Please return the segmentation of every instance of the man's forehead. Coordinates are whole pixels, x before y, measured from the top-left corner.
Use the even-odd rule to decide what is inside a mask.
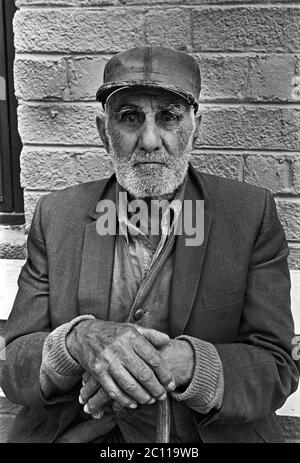
[[[118,91],[111,95],[107,102],[109,106],[116,110],[122,107],[127,105],[129,106],[142,107],[146,102],[150,101],[158,106],[168,106],[172,105],[177,106],[183,106],[188,108],[189,106],[186,100],[182,97],[172,92],[161,89],[150,89],[123,89]]]

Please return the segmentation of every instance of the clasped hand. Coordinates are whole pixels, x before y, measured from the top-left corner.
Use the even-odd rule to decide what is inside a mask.
[[[93,417],[99,417],[101,405],[112,399],[116,410],[121,407],[137,408],[138,404],[150,404],[166,398],[166,391],[173,391],[176,386],[174,377],[158,349],[168,346],[170,342],[169,336],[156,330],[142,327],[128,323],[120,323],[97,320],[86,320],[76,325],[67,337],[67,347],[71,355],[86,371],[85,377],[88,385],[81,395],[81,399],[83,403],[87,397],[90,405],[84,409],[92,414],[94,401],[97,405],[97,414]]]

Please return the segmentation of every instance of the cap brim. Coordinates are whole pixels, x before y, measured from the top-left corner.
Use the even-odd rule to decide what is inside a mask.
[[[105,84],[105,83],[100,86],[96,94],[97,101],[101,102],[104,108],[107,98],[113,93],[119,90],[133,88],[150,88],[161,89],[169,91],[178,95],[185,99],[189,104],[193,106],[196,112],[198,109],[198,103],[193,95],[189,93],[183,92],[180,88],[166,84],[161,82],[148,81],[144,81],[132,81],[112,82]]]

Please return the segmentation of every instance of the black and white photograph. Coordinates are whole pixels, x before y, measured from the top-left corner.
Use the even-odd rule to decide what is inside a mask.
[[[200,459],[204,444],[235,443],[300,443],[300,158],[300,0],[0,0],[0,444],[3,449],[14,447],[1,444],[96,444],[70,449],[93,449],[93,457],[87,453],[84,459],[114,461]],[[65,446],[50,446],[59,454]],[[45,458],[48,451],[36,446],[41,454]]]

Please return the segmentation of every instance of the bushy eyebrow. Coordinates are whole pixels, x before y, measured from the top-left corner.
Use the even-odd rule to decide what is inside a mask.
[[[114,110],[117,111],[119,111],[129,109],[135,109],[142,110],[142,108],[140,106],[129,103],[126,103],[122,104]]]
[[[174,111],[178,110],[182,111],[182,112],[186,110],[186,106],[180,103],[173,103],[169,104],[159,104],[158,107],[159,110],[167,110],[169,111],[176,110]]]
[[[178,103],[179,104],[171,103],[168,103],[164,104],[160,104],[156,107],[160,110],[169,110],[167,111],[178,110],[182,111],[186,110],[186,106],[184,104]],[[115,108],[113,112],[116,113],[126,110],[144,110],[141,106],[129,103],[124,103],[119,106],[120,107]]]

